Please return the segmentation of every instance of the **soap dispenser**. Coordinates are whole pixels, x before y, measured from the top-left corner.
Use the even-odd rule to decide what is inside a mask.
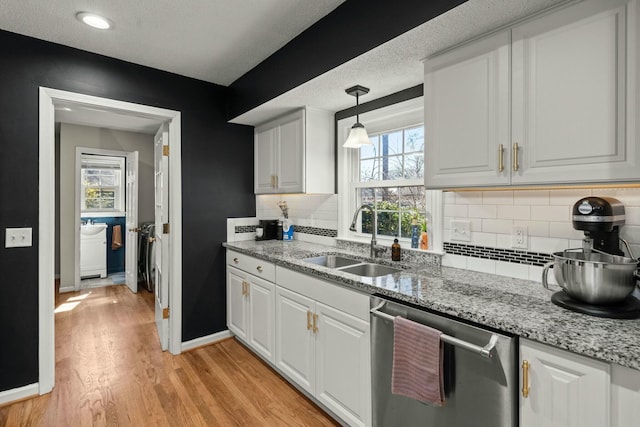
[[[397,237],[395,240],[394,238],[394,243],[392,244],[391,249],[392,261],[400,261],[401,259],[401,247],[399,243]]]

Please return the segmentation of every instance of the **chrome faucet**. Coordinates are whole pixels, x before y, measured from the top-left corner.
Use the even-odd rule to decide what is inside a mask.
[[[364,204],[358,208],[355,213],[350,227],[349,229],[354,232],[357,231],[356,227],[356,223],[358,215],[363,209],[369,210],[371,212],[373,219],[373,224],[372,237],[370,245],[370,258],[377,258],[378,254],[386,252],[386,247],[381,246],[377,245],[376,235],[377,231],[377,220],[375,212],[373,206],[370,204]]]

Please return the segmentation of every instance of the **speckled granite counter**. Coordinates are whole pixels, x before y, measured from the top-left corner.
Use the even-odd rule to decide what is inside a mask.
[[[383,260],[378,262],[402,268],[402,272],[375,278],[360,277],[333,269],[308,263],[302,260],[309,257],[325,254],[343,254],[356,258],[367,260],[358,254],[345,249],[297,241],[292,242],[272,241],[244,241],[224,243],[227,248],[324,279],[367,293],[387,296],[450,315],[581,354],[640,370],[640,320],[619,320],[598,318],[572,312],[550,303],[550,293],[536,282],[450,268],[435,268],[431,265],[423,265]]]

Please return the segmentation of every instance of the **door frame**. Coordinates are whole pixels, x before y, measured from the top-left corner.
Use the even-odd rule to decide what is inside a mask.
[[[123,151],[83,147],[76,147],[75,158],[75,184],[74,230],[74,291],[81,291],[80,244],[80,230],[82,213],[81,204],[81,187],[80,183],[81,177],[81,158],[83,154],[97,155],[127,158],[128,152]],[[126,219],[129,211],[125,205],[125,218]],[[123,177],[127,174],[123,169]]]
[[[40,86],[39,91],[39,184],[38,259],[39,318],[38,323],[38,363],[39,369],[38,390],[41,395],[52,391],[55,381],[55,340],[54,317],[55,293],[54,280],[55,235],[55,186],[55,103],[74,104],[155,119],[168,123],[170,155],[169,159],[170,181],[169,195],[170,199],[169,209],[171,221],[170,248],[169,262],[171,266],[169,293],[171,312],[169,323],[169,351],[173,354],[181,354],[182,284],[182,240],[181,161],[181,112],[176,111],[49,88]]]

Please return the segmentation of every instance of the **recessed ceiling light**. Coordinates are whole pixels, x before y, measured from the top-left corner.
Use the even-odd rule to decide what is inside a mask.
[[[101,29],[109,29],[113,27],[112,22],[106,18],[92,13],[84,12],[79,12],[75,15],[80,21],[94,28]]]

